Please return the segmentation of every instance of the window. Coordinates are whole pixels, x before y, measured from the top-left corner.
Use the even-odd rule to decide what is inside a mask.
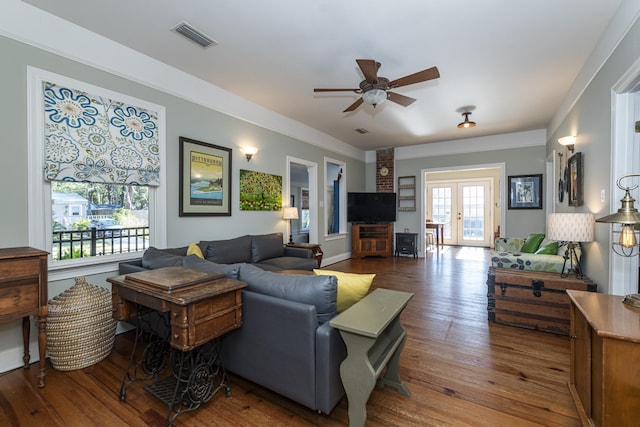
[[[51,233],[52,239],[51,256],[53,264],[64,260],[144,251],[149,247],[149,187],[141,186],[52,181],[51,186]],[[80,204],[66,205],[71,202]]]
[[[49,273],[51,281],[74,277],[80,274],[89,275],[117,270],[117,262],[139,256],[145,245],[166,247],[165,142],[165,111],[164,107],[28,66],[28,201],[29,245],[50,252]],[[48,81],[89,93],[94,96],[137,106],[154,112],[157,138],[153,145],[154,154],[159,156],[161,167],[152,172],[161,184],[154,187],[57,181],[44,181],[45,161],[45,97],[43,89]],[[59,241],[54,249],[55,238],[59,240],[81,240],[79,244],[72,243],[67,246],[67,259],[55,260],[54,255],[62,258],[63,246]],[[139,223],[147,231],[131,237],[128,230]],[[71,252],[88,252],[89,257],[71,257]],[[86,230],[71,236],[73,228]],[[92,237],[87,230],[96,229]],[[130,253],[130,249],[135,249],[135,256]],[[92,238],[100,243],[90,243]],[[141,174],[149,172],[147,167]],[[128,109],[124,114],[132,112]],[[121,134],[116,137],[121,140]]]
[[[326,236],[337,236],[346,233],[346,163],[328,158],[325,158],[325,212]]]

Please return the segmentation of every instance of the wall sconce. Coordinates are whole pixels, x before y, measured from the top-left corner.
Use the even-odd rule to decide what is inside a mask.
[[[291,221],[295,219],[296,221],[299,217],[298,216],[298,209],[295,207],[286,207],[284,208],[283,209],[283,219],[288,220],[289,222],[289,229],[290,233],[289,238],[289,243],[293,243],[292,234],[292,228]]]
[[[245,156],[247,160],[248,163],[254,155],[257,154],[258,150],[256,147],[241,147],[240,150]]]
[[[558,142],[562,145],[566,147],[572,153],[574,152],[575,146],[576,136],[566,136],[558,139]]]
[[[621,207],[616,213],[597,219],[596,222],[607,223],[614,224],[612,227],[612,248],[615,253],[621,256],[628,257],[636,256],[640,253],[638,243],[638,232],[636,228],[640,223],[640,214],[634,205],[635,200],[630,194],[630,190],[638,189],[638,184],[628,187],[622,186],[621,180],[631,177],[638,177],[640,174],[635,173],[624,175],[617,180],[616,184],[620,189],[625,191],[625,195],[621,200]],[[616,227],[615,223],[620,225]]]

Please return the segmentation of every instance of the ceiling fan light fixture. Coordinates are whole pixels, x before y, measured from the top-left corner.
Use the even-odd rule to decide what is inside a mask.
[[[465,117],[465,118],[463,122],[459,123],[457,126],[458,128],[465,129],[472,128],[476,126],[475,122],[469,120],[468,116],[473,113],[469,112],[465,112],[461,114]]]
[[[387,94],[385,90],[374,88],[363,93],[362,98],[364,102],[375,107],[375,106],[380,104],[387,98]]]

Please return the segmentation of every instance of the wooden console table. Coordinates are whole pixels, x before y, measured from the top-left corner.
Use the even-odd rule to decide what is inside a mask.
[[[614,427],[637,426],[639,421],[640,405],[639,381],[640,375],[640,309],[622,304],[623,296],[568,290],[567,292],[571,301],[571,366],[569,388],[582,422],[583,426]]]
[[[340,366],[341,377],[348,401],[349,426],[354,427],[365,426],[366,414],[366,404],[375,385],[382,386],[387,385],[395,388],[402,395],[411,396],[411,394],[399,377],[399,362],[400,354],[406,340],[406,332],[400,322],[400,315],[414,294],[384,289],[376,289],[360,301],[330,320],[330,325],[339,330],[347,348],[347,356]],[[387,368],[385,374],[376,381],[385,367]]]
[[[22,318],[24,354],[23,359],[25,368],[29,367],[30,356],[29,351],[30,325],[29,316],[37,316],[39,357],[39,387],[45,387],[46,320],[48,308],[48,253],[31,247],[0,248],[0,324]]]
[[[136,337],[120,392],[120,400],[125,400],[127,386],[135,381],[152,377],[156,382],[144,388],[168,405],[167,425],[171,425],[179,413],[196,409],[223,388],[230,394],[230,389],[226,382],[226,374],[218,362],[219,347],[205,346],[224,334],[241,326],[241,289],[247,285],[243,282],[227,278],[223,275],[185,267],[169,267],[124,275],[107,279],[112,284],[113,318],[122,321],[140,317],[151,310],[165,315],[170,331],[163,340],[152,340],[145,349],[141,359],[136,364],[136,347],[143,334],[140,327],[136,327]],[[164,366],[170,344],[171,372],[167,378],[158,379],[160,371]],[[144,371],[145,375],[137,376],[138,368]],[[212,382],[219,380],[217,386]]]

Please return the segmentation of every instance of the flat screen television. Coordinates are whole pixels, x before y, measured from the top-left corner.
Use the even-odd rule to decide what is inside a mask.
[[[396,221],[396,193],[353,192],[347,193],[347,221],[359,223],[387,223]]]

